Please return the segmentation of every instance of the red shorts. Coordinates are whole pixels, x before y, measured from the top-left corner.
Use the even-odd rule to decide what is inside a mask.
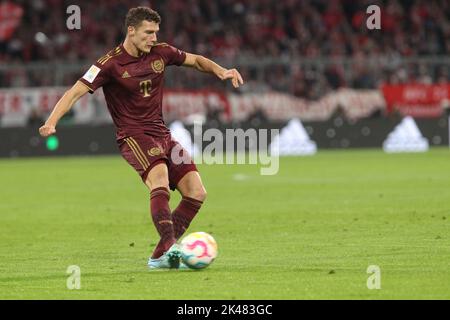
[[[145,134],[140,134],[120,139],[118,143],[120,151],[123,157],[138,173],[144,182],[150,170],[156,165],[160,163],[166,163],[168,168],[169,180],[169,188],[174,191],[182,177],[183,178],[185,174],[191,171],[198,171],[188,152],[175,140],[169,135],[166,137],[157,137]]]

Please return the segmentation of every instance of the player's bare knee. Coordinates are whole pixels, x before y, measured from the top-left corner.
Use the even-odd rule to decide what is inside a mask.
[[[206,200],[207,194],[206,190],[202,187],[203,188],[198,188],[190,190],[188,197],[204,202]]]
[[[167,176],[162,175],[160,176],[156,175],[158,176],[147,177],[146,181],[145,182],[146,186],[148,187],[150,191],[157,188],[163,187],[169,189],[169,182]]]
[[[169,189],[169,182],[167,181],[161,180],[157,180],[159,181],[156,181],[152,183],[151,184],[151,190],[158,188],[163,188],[161,187],[168,189]]]
[[[207,193],[205,189],[203,187],[203,189],[199,196],[201,197],[201,200],[199,200],[203,202],[205,201],[207,197]]]
[[[169,181],[167,167],[165,164],[159,164],[152,168],[149,172],[147,177],[145,183],[149,188],[151,190],[162,187],[169,188]]]

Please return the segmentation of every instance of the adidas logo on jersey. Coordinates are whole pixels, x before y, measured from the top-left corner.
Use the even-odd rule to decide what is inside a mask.
[[[129,73],[126,71],[122,74],[122,78],[130,78],[131,77]]]

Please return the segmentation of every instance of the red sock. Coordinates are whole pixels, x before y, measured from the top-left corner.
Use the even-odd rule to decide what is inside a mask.
[[[187,197],[183,197],[179,205],[173,212],[172,218],[174,223],[174,235],[177,240],[182,236],[199,210],[203,202],[192,198]]]
[[[173,245],[176,241],[174,236],[174,232],[173,223],[170,211],[169,204],[170,194],[168,189],[164,187],[159,187],[161,188],[156,188],[151,191],[151,198],[150,203],[151,209],[151,213],[154,224],[161,238],[152,255],[152,258],[158,258]]]

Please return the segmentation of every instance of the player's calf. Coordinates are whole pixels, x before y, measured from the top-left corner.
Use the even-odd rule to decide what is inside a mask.
[[[181,238],[181,237],[188,228],[190,224],[202,206],[203,202],[195,199],[183,196],[182,200],[178,206],[173,212],[172,217],[174,225],[174,235],[177,240]]]

